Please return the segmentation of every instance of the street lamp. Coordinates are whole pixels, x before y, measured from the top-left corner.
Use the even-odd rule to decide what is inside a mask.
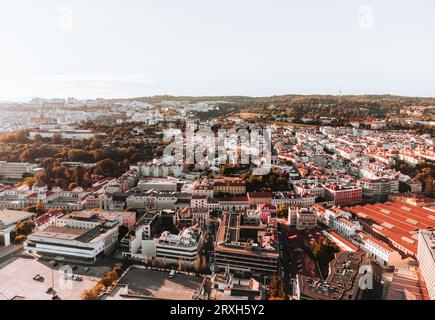
[[[51,260],[50,263],[52,267],[51,269],[52,281],[52,299],[54,299],[55,292],[54,283],[54,265],[56,262],[55,260]]]

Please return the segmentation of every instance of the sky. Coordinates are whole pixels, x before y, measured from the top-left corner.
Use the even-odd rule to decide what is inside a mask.
[[[286,94],[341,94],[393,94],[415,96],[435,96],[435,0],[376,0],[316,0],[182,0],[0,0],[0,101],[29,99],[33,97],[122,98],[167,94],[172,95],[237,95],[264,96]]]

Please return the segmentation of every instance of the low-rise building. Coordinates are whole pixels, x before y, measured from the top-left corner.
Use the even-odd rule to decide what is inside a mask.
[[[19,222],[31,219],[33,215],[33,213],[22,211],[11,210],[5,209],[0,209],[0,246],[8,246],[14,240],[13,237],[16,231],[16,226]]]
[[[56,258],[61,257],[67,261],[76,261],[86,263],[92,263],[103,256],[112,252],[116,247],[118,240],[118,229],[120,225],[117,219],[107,218],[102,218],[95,214],[88,212],[86,213],[72,214],[56,220],[56,224],[37,231],[28,236],[24,244],[24,249],[30,251],[35,252],[46,258]]]
[[[361,202],[362,198],[362,191],[361,187],[353,186],[345,186],[339,185],[333,184],[335,185],[330,185],[326,186],[325,190],[325,194],[327,198],[333,200],[336,206],[355,204]]]
[[[290,226],[295,226],[297,230],[311,229],[317,226],[317,216],[315,212],[312,208],[308,208],[290,207],[288,211],[288,222]]]
[[[371,268],[370,259],[365,253],[359,252],[341,252],[336,254],[335,259],[329,263],[329,274],[326,280],[316,279],[299,274],[297,276],[295,292],[296,298],[302,300],[358,300],[362,298],[364,292],[364,288],[359,281],[363,275],[362,268]]]

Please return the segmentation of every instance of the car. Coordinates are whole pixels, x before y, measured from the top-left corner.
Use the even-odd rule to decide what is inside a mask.
[[[78,266],[76,265],[72,267],[73,272],[74,271],[77,270]]]
[[[72,275],[72,280],[77,281],[83,281],[83,278],[80,276],[76,275]]]
[[[49,287],[46,291],[47,294],[49,294],[53,292],[53,288],[51,287]]]
[[[38,274],[34,276],[33,279],[33,280],[37,281],[42,282],[45,280],[44,277],[43,277],[39,274]]]
[[[86,272],[87,272],[91,269],[88,267],[87,267],[83,270]]]
[[[174,277],[176,272],[174,271],[176,270],[171,270],[169,274],[169,278],[173,278]]]

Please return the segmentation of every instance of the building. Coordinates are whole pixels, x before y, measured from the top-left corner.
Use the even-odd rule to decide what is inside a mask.
[[[246,194],[246,187],[243,181],[241,180],[215,180],[213,188],[214,196],[221,194],[227,194],[233,196]]]
[[[260,217],[237,213],[225,213],[220,223],[215,246],[215,267],[218,269],[232,270],[237,272],[249,272],[264,275],[270,275],[277,272],[279,256],[276,230],[261,222]]]
[[[370,257],[381,265],[387,267],[400,265],[402,258],[400,253],[386,243],[380,240],[361,231],[362,232],[358,232],[358,238],[360,238],[359,244],[361,249],[368,253]]]
[[[33,215],[33,213],[23,211],[19,211],[4,209],[0,209],[0,246],[8,246],[14,240],[14,236],[16,231],[16,226],[19,222],[31,219]]]
[[[427,288],[427,290],[431,300],[435,300],[435,231],[424,230],[420,230],[419,235],[417,258],[419,262],[419,267],[421,271],[421,275],[423,278]]]
[[[173,179],[164,179],[157,178],[153,179],[144,179],[139,181],[137,185],[137,187],[141,190],[146,190],[144,191],[153,190],[169,192],[173,192],[177,191],[177,180]]]
[[[363,206],[359,205],[346,209],[356,216],[366,232],[389,244],[403,254],[413,257],[417,257],[418,245],[418,230],[426,230],[435,228],[435,214],[430,208],[413,206],[402,202],[388,202],[383,203],[369,204]]]
[[[322,197],[322,199],[325,195],[325,188],[323,185],[319,184],[295,184],[293,187],[296,194],[303,195],[310,195],[316,197]]]
[[[335,205],[338,206],[344,205],[355,204],[361,202],[362,198],[362,191],[361,187],[353,186],[332,185],[328,185],[325,189],[325,195],[328,199],[333,200]]]
[[[288,211],[288,222],[290,226],[295,226],[297,230],[311,229],[317,226],[317,215],[312,208],[308,208],[290,207]]]
[[[272,204],[276,206],[277,207],[281,205],[282,204],[286,206],[286,207],[293,206],[310,207],[314,205],[315,204],[316,196],[312,195],[299,195],[295,193],[291,192],[275,192],[273,195],[272,200]]]
[[[160,224],[160,217],[163,211],[154,209],[150,209],[144,213],[142,217],[138,220],[136,224],[121,240],[120,245],[123,257],[136,258],[142,259],[142,254],[141,250],[142,246],[142,240],[148,240],[153,239],[156,234],[159,230]]]
[[[0,161],[0,180],[19,180],[23,179],[23,175],[25,174],[34,175],[37,170],[36,165],[34,165],[27,163],[15,163],[3,161]]]
[[[210,209],[206,207],[206,208],[197,207],[195,208],[190,208],[190,213],[192,217],[192,224],[196,224],[200,225],[203,229],[207,229],[209,224],[210,216]]]
[[[356,232],[361,230],[363,229],[359,222],[348,219],[344,217],[339,217],[333,221],[332,226],[333,230],[335,231],[344,237],[348,239],[356,235]]]
[[[168,231],[164,231],[160,236],[154,239],[144,239],[142,242],[142,257],[146,259],[155,259],[175,264],[181,262],[187,265],[193,265],[203,244],[203,238],[202,231],[198,224],[197,225],[183,229],[178,235],[172,234]]]
[[[243,279],[237,278],[232,274],[224,273],[214,273],[211,278],[211,288],[209,296],[211,300],[263,300],[265,297],[264,291],[265,292],[263,285],[258,281],[252,278],[247,279]]]
[[[259,204],[271,204],[272,202],[272,193],[270,192],[249,192],[248,191],[247,196],[249,203],[250,206],[253,207],[257,206]]]
[[[362,278],[363,274],[361,266],[370,266],[370,260],[365,253],[357,252],[341,252],[336,254],[335,259],[330,262],[329,270],[329,274],[326,280],[316,279],[299,274],[297,276],[295,292],[297,299],[304,300],[358,300],[362,298],[364,291],[359,281],[364,283]]]
[[[117,219],[107,218],[103,218],[92,212],[79,212],[77,213],[72,213],[56,220],[55,224],[39,230],[28,236],[24,244],[24,249],[30,251],[35,252],[46,258],[55,258],[62,257],[64,260],[69,261],[88,263],[93,263],[98,259],[110,253],[116,248],[118,240],[118,229],[120,225]]]
[[[57,135],[64,139],[69,139],[80,140],[91,139],[98,135],[106,135],[104,134],[97,134],[93,132],[90,130],[70,130],[54,129],[51,129],[47,130],[38,130],[30,131],[29,134],[29,138],[35,140],[36,136],[40,136],[44,138],[51,138]]]
[[[106,293],[100,298],[103,300],[166,300],[181,300],[185,301],[190,300],[207,299],[202,295],[204,279],[201,277],[179,273],[176,273],[173,278],[168,278],[168,272],[164,272],[155,270],[148,269],[144,266],[134,265],[127,269],[117,282],[113,289]]]
[[[248,209],[250,207],[248,199],[246,196],[234,196],[232,197],[228,197],[220,198],[219,201],[219,206],[216,208],[222,211],[244,211]]]
[[[370,198],[377,197],[387,196],[390,194],[394,194],[399,192],[399,181],[392,179],[360,179],[357,183],[362,189],[362,193],[364,197]]]
[[[428,294],[426,286],[424,282],[425,281],[421,281],[421,272],[419,268],[414,266],[410,266],[406,267],[396,267],[386,296],[386,300],[409,300],[413,301],[418,300],[429,300],[430,298]]]
[[[192,195],[191,202],[191,207],[194,208],[206,208],[207,206],[207,196],[205,195]]]
[[[326,232],[328,231],[323,230],[322,233],[326,238],[336,244],[340,250],[340,251],[351,252],[355,252],[360,250],[357,246],[334,231]]]

